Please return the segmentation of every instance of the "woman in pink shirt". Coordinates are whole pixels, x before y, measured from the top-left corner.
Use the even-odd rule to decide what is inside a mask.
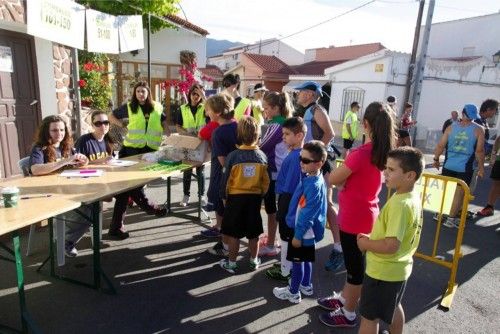
[[[334,292],[333,296],[318,299],[318,304],[331,312],[320,316],[320,320],[325,324],[331,327],[354,327],[356,323],[356,315],[355,310],[360,296],[364,273],[364,256],[357,246],[357,233],[371,233],[372,227],[379,213],[378,198],[382,184],[382,172],[385,168],[388,152],[396,146],[396,136],[393,118],[380,102],[373,102],[366,109],[363,120],[363,124],[366,136],[365,144],[353,150],[347,157],[344,164],[333,171],[330,175],[329,182],[339,188],[339,206],[338,219],[340,227],[340,238],[343,250],[347,277],[344,287],[341,293]]]

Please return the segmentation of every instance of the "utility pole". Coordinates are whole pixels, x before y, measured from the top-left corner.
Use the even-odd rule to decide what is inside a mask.
[[[420,34],[420,29],[422,22],[423,13],[425,4],[425,0],[419,0],[419,9],[416,24],[412,52],[408,72],[405,88],[405,93],[403,102],[409,101],[409,99],[414,67],[415,69],[415,64],[416,56],[418,51],[418,47]]]
[[[151,91],[151,42],[150,38],[151,32],[151,13],[148,13],[148,23],[147,42],[148,46],[147,59],[148,65],[147,63],[148,72],[147,76],[148,84]]]
[[[430,0],[428,9],[427,13],[426,22],[423,35],[419,57],[417,62],[415,80],[413,90],[413,107],[414,119],[418,121],[418,114],[419,102],[421,95],[422,85],[426,61],[428,45],[432,22],[433,13],[435,4],[435,0]],[[414,127],[412,136],[415,143],[417,131],[417,127]]]

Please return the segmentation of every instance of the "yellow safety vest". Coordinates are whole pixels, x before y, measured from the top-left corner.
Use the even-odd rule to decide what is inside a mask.
[[[342,138],[346,139],[350,139],[353,140],[357,138],[358,134],[358,119],[357,114],[349,110],[345,116],[344,119],[342,131]],[[351,134],[352,132],[353,137],[351,138],[347,129],[347,125],[346,120],[350,117],[351,121],[350,125],[351,129]]]
[[[251,102],[250,100],[246,98],[242,98],[239,103],[236,107],[234,111],[234,117],[238,120],[244,116],[244,113],[249,105],[251,104]]]
[[[161,122],[161,117],[163,110],[163,106],[155,101],[153,110],[150,114],[147,126],[143,111],[139,105],[135,115],[132,111],[129,102],[127,105],[129,121],[128,127],[128,132],[124,140],[124,147],[142,148],[146,146],[146,145],[152,149],[158,150],[161,144],[162,139],[163,129]]]
[[[189,104],[181,105],[180,109],[182,117],[183,128],[190,133],[196,133],[206,124],[206,120],[204,110],[204,106],[201,102],[197,107],[197,111],[193,117]]]
[[[260,101],[254,100],[252,102],[252,115],[257,121],[259,125],[263,125],[264,123],[263,110]]]

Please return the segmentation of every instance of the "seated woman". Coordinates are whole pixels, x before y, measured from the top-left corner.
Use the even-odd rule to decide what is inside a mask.
[[[105,164],[112,158],[112,154],[115,148],[115,143],[109,133],[110,123],[107,113],[104,111],[96,110],[91,115],[91,122],[94,131],[81,136],[77,141],[75,145],[76,151],[86,156],[92,164]]]
[[[68,167],[78,167],[86,165],[89,162],[86,156],[75,151],[73,147],[73,142],[70,130],[63,118],[60,116],[48,116],[43,119],[38,131],[36,138],[30,157],[30,166],[31,174],[35,176],[50,174]],[[55,217],[57,219],[61,219],[65,221],[66,228],[65,239],[65,254],[69,257],[74,257],[78,255],[75,245],[81,238],[88,229],[90,222],[86,220],[77,210],[90,217],[91,210],[90,206],[83,206],[78,209]]]

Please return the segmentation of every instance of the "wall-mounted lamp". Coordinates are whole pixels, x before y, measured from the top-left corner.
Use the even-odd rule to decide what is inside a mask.
[[[139,54],[139,50],[132,50],[134,51],[130,51],[130,52],[134,57]]]
[[[493,64],[494,65],[484,65],[482,69],[482,72],[484,72],[485,68],[496,68],[500,62],[500,50],[499,50],[492,56]]]

